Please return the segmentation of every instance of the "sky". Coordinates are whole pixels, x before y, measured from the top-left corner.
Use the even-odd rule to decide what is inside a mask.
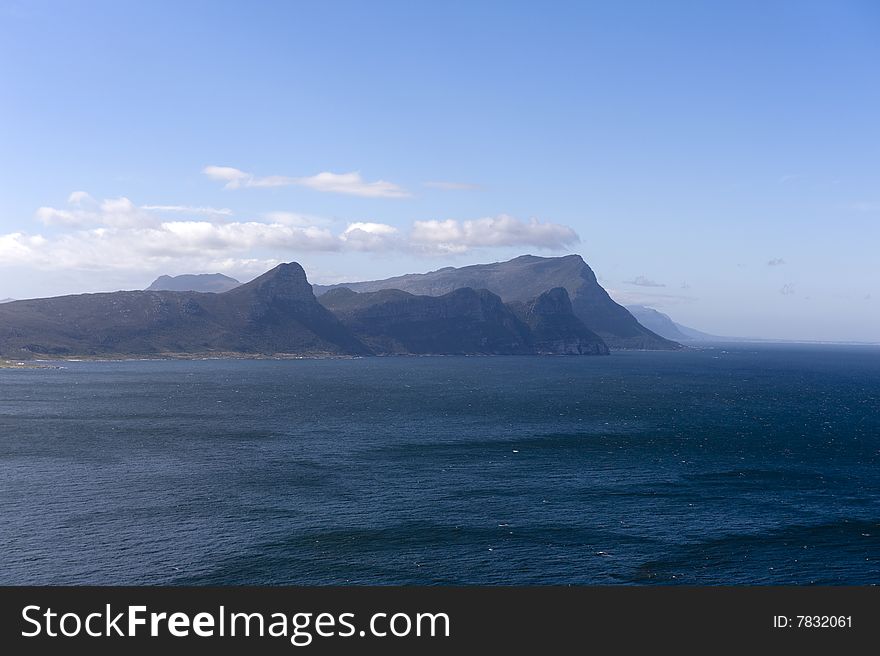
[[[351,2],[61,2],[0,0],[0,299],[143,288],[160,274],[221,272],[246,281],[282,261],[300,261],[313,283],[334,283],[503,260],[525,253],[547,256],[581,254],[617,302],[653,306],[682,323],[713,334],[788,339],[880,341],[880,4],[872,0],[808,2]]]

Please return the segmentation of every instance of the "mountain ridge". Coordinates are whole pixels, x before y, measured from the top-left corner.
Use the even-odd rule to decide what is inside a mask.
[[[189,291],[211,293],[221,293],[239,287],[242,283],[234,278],[218,273],[211,274],[183,274],[175,276],[161,275],[148,286],[144,291]]]
[[[589,331],[575,315],[565,289],[553,289],[529,301],[508,305],[497,295],[485,289],[459,288],[443,296],[419,296],[392,290],[364,294],[338,289],[318,301],[301,265],[293,262],[279,265],[251,281],[221,293],[182,291],[124,291],[16,301],[0,305],[0,357],[18,359],[64,357],[290,356],[316,356],[410,354],[606,354],[608,349],[600,337]],[[328,308],[336,298],[338,316]]]
[[[573,315],[565,290],[552,290],[529,303],[530,314],[503,302],[499,296],[487,290],[462,287],[440,296],[416,295],[393,289],[359,293],[343,287],[334,289],[319,297],[319,301],[332,311],[360,339],[379,352],[426,354],[509,354],[603,355],[609,352],[601,338],[590,331]],[[543,299],[550,294],[551,300]]]
[[[483,288],[499,295],[504,302],[526,302],[551,289],[559,287],[566,289],[575,315],[592,331],[597,334],[612,348],[671,350],[681,348],[680,344],[664,338],[641,325],[626,308],[616,303],[600,285],[594,273],[580,255],[572,255],[548,258],[531,255],[523,255],[508,261],[455,267],[448,267],[420,274],[408,274],[381,280],[313,286],[318,297],[335,287],[346,287],[356,292],[371,292],[386,289],[397,289],[419,295],[438,296],[462,287]]]
[[[139,355],[236,353],[258,355],[292,354],[313,355],[366,355],[370,351],[346,330],[334,315],[316,301],[301,266],[296,264],[278,266],[254,280],[224,293],[157,291],[126,291],[17,301],[0,305],[0,353],[3,357]]]

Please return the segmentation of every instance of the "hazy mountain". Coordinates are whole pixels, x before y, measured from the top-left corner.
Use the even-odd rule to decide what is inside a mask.
[[[656,334],[643,326],[622,306],[614,302],[599,284],[593,272],[579,255],[548,258],[525,255],[506,262],[467,266],[459,268],[449,267],[423,274],[411,274],[383,280],[340,284],[331,286],[315,286],[315,293],[319,295],[335,287],[346,287],[357,292],[372,292],[385,289],[396,289],[419,295],[439,296],[461,288],[487,289],[500,296],[504,302],[527,302],[554,288],[561,287],[567,291],[575,315],[592,331],[600,336],[611,348],[662,349],[677,349],[680,345]]]
[[[12,302],[16,300],[12,298],[6,298],[4,299],[0,299],[0,304],[5,303]]]
[[[147,287],[145,291],[190,291],[212,293],[221,293],[235,288],[241,285],[240,281],[216,272],[215,274],[186,274],[175,276],[162,275]]]
[[[564,289],[555,289],[526,304],[510,307],[492,292],[464,287],[439,296],[416,295],[394,289],[357,293],[346,288],[336,288],[319,297],[320,302],[333,312],[360,339],[378,353],[449,354],[606,354],[607,348],[600,338],[589,330],[573,314],[568,296]]]
[[[678,341],[715,341],[723,339],[682,325],[674,321],[667,315],[652,308],[640,305],[629,305],[625,306],[642,325],[665,338]]]
[[[19,358],[40,355],[141,355],[233,353],[268,354],[366,354],[369,350],[326,309],[318,303],[300,265],[294,263],[280,265],[249,283],[222,294],[166,291],[129,291],[17,301],[0,306],[0,356]]]

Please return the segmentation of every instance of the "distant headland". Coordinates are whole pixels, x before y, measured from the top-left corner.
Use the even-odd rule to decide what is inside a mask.
[[[0,358],[8,360],[87,357],[299,357],[393,355],[604,355],[611,349],[675,350],[682,346],[644,327],[627,309],[613,301],[579,255],[547,258],[526,255],[504,262],[453,268],[383,280],[327,286],[312,286],[298,263],[281,264],[246,284],[220,274],[159,277],[148,289],[15,301],[0,305]]]

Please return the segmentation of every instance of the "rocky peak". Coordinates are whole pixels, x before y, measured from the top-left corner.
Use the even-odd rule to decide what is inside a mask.
[[[547,315],[572,314],[572,304],[568,293],[566,289],[562,287],[557,287],[543,293],[535,299],[529,305],[529,313],[537,315]]]
[[[251,281],[226,293],[232,295],[245,294],[253,294],[264,300],[314,300],[311,284],[308,281],[304,270],[297,262],[280,264],[266,273]]]

